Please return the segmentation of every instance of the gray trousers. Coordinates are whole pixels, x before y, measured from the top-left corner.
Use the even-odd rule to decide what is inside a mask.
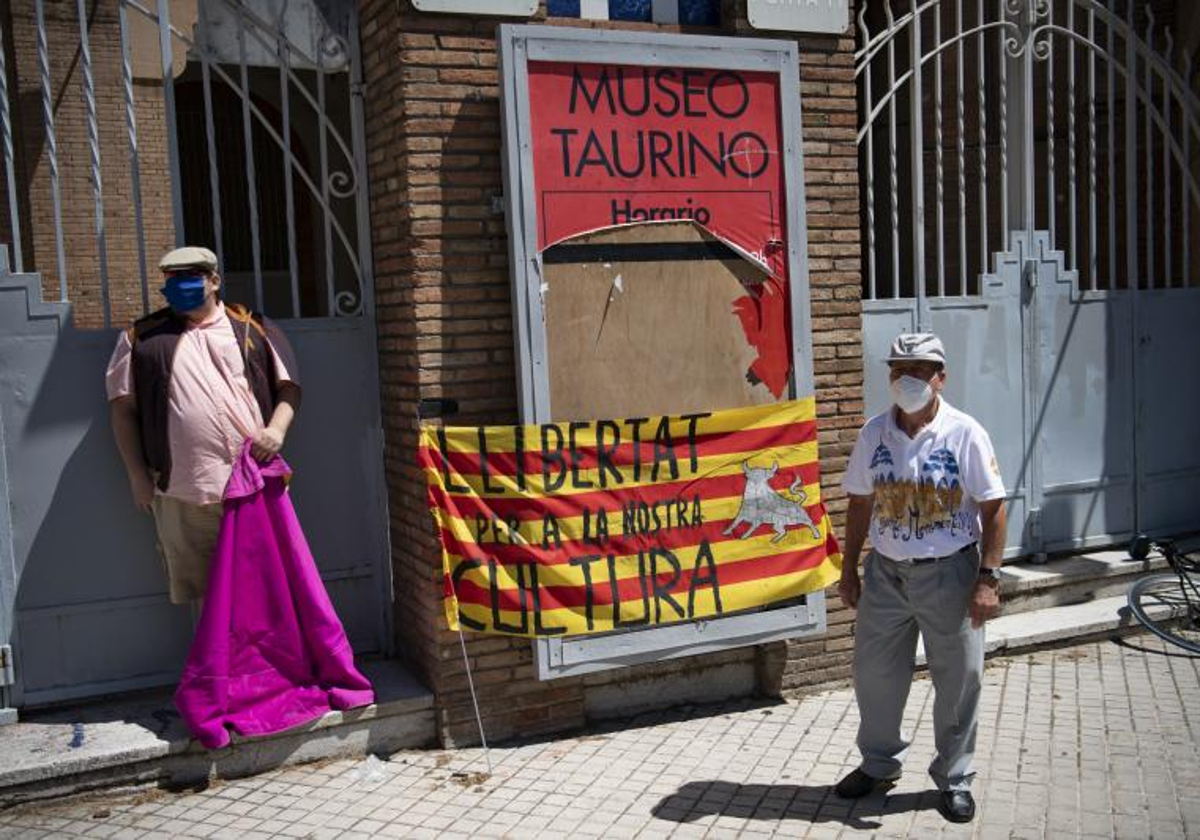
[[[910,741],[900,728],[913,677],[918,630],[922,637],[935,693],[933,716],[937,754],[928,771],[940,790],[968,790],[974,774],[973,766],[984,651],[984,629],[972,629],[967,607],[977,579],[980,557],[977,547],[936,562],[917,566],[900,563],[871,552],[864,566],[862,592],[858,606],[853,673],[861,720],[857,742],[862,758],[861,770],[876,779],[898,778]]]

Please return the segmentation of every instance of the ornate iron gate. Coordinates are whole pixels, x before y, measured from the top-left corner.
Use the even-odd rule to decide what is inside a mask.
[[[174,244],[207,244],[221,257],[225,299],[243,302],[282,321],[304,368],[305,406],[288,441],[287,457],[297,471],[291,492],[327,586],[358,653],[385,652],[390,646],[391,594],[357,26],[352,0],[101,0],[95,4],[15,0],[0,13],[0,164],[0,297],[0,499],[7,500],[0,523],[0,648],[12,642],[16,666],[9,704],[27,705],[169,683],[176,678],[191,635],[190,616],[168,604],[148,522],[132,510],[113,448],[99,380],[119,326],[155,307],[153,259]]]
[[[1193,86],[1191,52],[1200,40],[1194,4],[1139,0],[1104,3],[1093,0],[913,0],[898,11],[890,0],[867,0],[859,8],[856,74],[862,111],[859,133],[863,226],[865,390],[868,412],[887,405],[885,371],[873,362],[900,329],[933,328],[948,341],[951,358],[948,398],[978,417],[990,429],[1010,491],[1009,556],[1115,543],[1139,529],[1160,532],[1194,530],[1200,522],[1189,500],[1200,490],[1200,448],[1186,429],[1200,398],[1175,387],[1170,371],[1188,369],[1200,359],[1194,324],[1200,312],[1200,280],[1195,270],[1200,199],[1193,151],[1200,142],[1200,104]]]

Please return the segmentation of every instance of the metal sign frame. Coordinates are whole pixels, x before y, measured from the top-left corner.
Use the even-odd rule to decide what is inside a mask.
[[[814,393],[812,349],[798,52],[795,42],[504,24],[498,27],[501,79],[501,108],[505,122],[504,176],[521,423],[532,424],[551,421],[547,345],[542,290],[545,275],[537,241],[537,205],[533,180],[533,149],[530,134],[529,61],[573,61],[589,63],[684,67],[772,73],[779,75],[788,253],[787,258],[791,337],[792,371],[788,386],[788,398]],[[610,634],[536,640],[536,669],[540,680],[818,633],[825,631],[824,592],[810,593],[803,604],[687,624],[683,623]]]

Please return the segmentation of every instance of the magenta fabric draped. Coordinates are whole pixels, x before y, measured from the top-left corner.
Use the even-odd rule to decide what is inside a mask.
[[[320,578],[286,490],[291,470],[279,455],[262,465],[254,460],[246,442],[226,489],[222,525],[211,567],[204,608],[175,697],[177,707],[195,737],[209,750],[229,744],[229,728],[243,735],[265,735],[310,722],[332,709],[347,709],[374,703],[373,687],[354,665],[352,649]]]

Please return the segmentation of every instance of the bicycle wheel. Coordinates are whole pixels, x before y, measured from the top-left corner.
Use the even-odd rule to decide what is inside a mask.
[[[1137,581],[1128,593],[1129,606],[1140,623],[1160,638],[1194,653],[1200,653],[1200,602],[1188,597],[1191,593],[1182,584],[1174,573],[1150,576]]]

